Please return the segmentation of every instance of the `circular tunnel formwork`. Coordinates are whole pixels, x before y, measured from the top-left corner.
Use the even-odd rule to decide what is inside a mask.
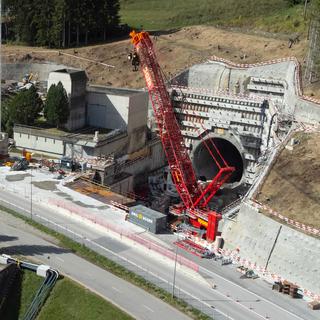
[[[229,183],[240,183],[243,176],[244,170],[244,164],[243,159],[240,152],[236,146],[231,142],[223,138],[211,137],[198,144],[193,153],[193,164],[198,178],[204,180],[212,180],[216,176],[219,171],[219,165],[223,166],[224,164],[219,154],[220,153],[223,158],[228,165],[235,168],[235,170],[228,182]],[[212,156],[212,155],[217,159],[218,165],[215,161]]]

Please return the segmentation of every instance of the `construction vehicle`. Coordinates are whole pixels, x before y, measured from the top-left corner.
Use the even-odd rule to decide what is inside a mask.
[[[135,52],[138,56],[139,64],[145,79],[152,105],[158,129],[158,134],[162,142],[164,152],[165,152],[172,178],[182,203],[170,209],[171,213],[177,215],[186,215],[189,219],[189,223],[194,227],[207,230],[204,236],[210,242],[215,240],[217,234],[218,224],[222,217],[214,211],[209,208],[209,203],[212,198],[224,183],[229,179],[235,168],[228,165],[215,145],[214,146],[217,156],[213,155],[210,149],[204,141],[204,143],[213,158],[218,166],[219,170],[216,176],[204,187],[198,182],[178,123],[174,111],[164,78],[160,67],[157,60],[153,44],[147,32],[138,32],[132,31],[130,34],[132,42],[135,48]]]
[[[29,165],[29,162],[25,159],[27,158],[23,158],[19,160],[14,162],[13,165],[12,165],[10,170],[13,171],[22,171],[27,169]]]

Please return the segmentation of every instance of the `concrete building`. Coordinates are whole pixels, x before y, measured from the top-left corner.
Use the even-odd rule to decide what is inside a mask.
[[[87,104],[87,124],[92,127],[106,128],[114,130],[126,131],[129,137],[128,146],[128,153],[134,152],[144,147],[146,140],[147,111],[148,101],[148,96],[145,91],[126,89],[109,88],[100,86],[89,86],[87,90],[86,100]]]
[[[36,152],[57,157],[66,156],[77,158],[104,156],[113,153],[132,153],[144,147],[146,142],[148,97],[146,92],[139,90],[131,90],[110,88],[101,86],[86,86],[87,78],[84,71],[72,69],[61,69],[49,73],[48,88],[53,84],[62,83],[70,100],[70,116],[66,126],[69,132],[53,129],[48,129],[18,125],[14,126],[14,137],[17,148],[24,148]]]
[[[61,69],[49,73],[48,83],[47,85],[49,90],[52,84],[56,85],[61,82],[67,93],[69,100],[70,111],[70,115],[68,121],[64,126],[70,131],[79,129],[84,127],[86,123],[86,105],[85,101],[86,95],[86,87],[88,78],[84,70],[68,69]]]
[[[53,84],[62,83],[70,100],[70,116],[66,126],[67,130],[60,130],[52,128],[31,127],[17,124],[14,128],[14,138],[17,148],[30,150],[38,154],[42,154],[58,158],[65,156],[80,161],[88,161],[92,158],[114,159],[112,164],[102,162],[97,166],[93,166],[95,173],[95,180],[104,184],[111,186],[113,190],[124,193],[132,191],[134,183],[147,180],[145,173],[164,167],[165,159],[161,143],[157,138],[147,137],[148,93],[143,90],[120,89],[101,86],[86,86],[87,80],[85,72],[80,70],[64,68],[48,73],[48,88]]]
[[[0,159],[6,157],[8,154],[8,134],[3,132],[0,132]]]

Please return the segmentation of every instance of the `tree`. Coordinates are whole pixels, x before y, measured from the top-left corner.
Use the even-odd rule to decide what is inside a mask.
[[[13,20],[14,31],[16,40],[20,42],[26,43],[30,45],[34,45],[35,34],[36,30],[33,21],[35,11],[35,7],[33,1],[34,0],[6,0],[4,3],[6,10],[8,10],[8,14]]]
[[[34,13],[32,21],[35,27],[36,32],[35,37],[35,44],[41,46],[51,46],[51,35],[52,19],[52,15],[54,8],[53,4],[55,4],[50,0],[33,0],[34,9]]]
[[[16,95],[11,98],[3,105],[4,115],[4,124],[7,132],[11,135],[12,133],[12,128],[14,124],[33,125],[35,121],[39,116],[43,108],[43,104],[41,99],[38,94],[35,87],[33,86],[29,89],[24,89]]]
[[[63,47],[63,49],[66,45],[66,19],[67,5],[66,0],[54,0],[54,10],[52,16],[51,38],[52,42],[55,47]]]
[[[91,40],[97,39],[102,34],[104,39],[108,35],[115,33],[120,22],[119,14],[120,4],[120,0],[3,0],[3,5],[5,14],[12,23],[14,36],[17,40],[31,45],[52,46],[58,47],[71,46],[73,37],[77,46],[84,42],[86,44]]]
[[[47,120],[49,124],[53,125],[59,128],[68,121],[69,115],[70,114],[69,107],[69,101],[65,90],[61,82],[56,85],[51,85],[48,91],[47,98],[44,110],[44,115]]]

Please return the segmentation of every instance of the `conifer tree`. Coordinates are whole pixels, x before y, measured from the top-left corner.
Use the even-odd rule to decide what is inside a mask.
[[[48,91],[47,98],[44,110],[44,115],[48,123],[57,127],[57,128],[61,128],[68,120],[70,112],[69,109],[69,101],[65,90],[61,82],[56,85],[51,85]]]
[[[6,127],[6,130],[11,136],[12,132],[12,128],[13,124],[33,125],[35,121],[39,116],[43,108],[43,104],[41,99],[38,94],[35,87],[33,86],[29,89],[25,89],[21,90],[18,94],[9,99],[5,104],[4,111],[4,123]]]

